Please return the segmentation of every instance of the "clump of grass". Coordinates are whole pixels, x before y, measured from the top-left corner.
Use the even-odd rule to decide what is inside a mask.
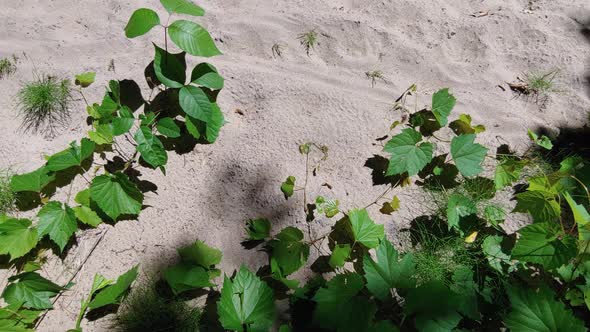
[[[113,326],[116,331],[131,332],[158,331],[167,331],[190,332],[199,330],[199,323],[201,316],[201,312],[199,308],[194,308],[179,300],[169,299],[160,295],[153,287],[144,286],[136,289],[126,298],[119,309]]]
[[[371,86],[373,87],[376,85],[377,81],[377,80],[381,80],[384,82],[386,82],[385,76],[381,70],[372,70],[374,71],[369,71],[365,72],[366,77],[371,80]]]
[[[13,54],[12,59],[8,58],[1,58],[0,61],[0,79],[2,79],[11,75],[15,72],[16,72],[17,68],[18,58],[14,55]]]
[[[57,128],[65,125],[70,116],[69,106],[72,99],[70,82],[67,80],[60,80],[55,77],[47,75],[44,75],[31,82],[26,83],[19,91],[16,96],[18,100],[18,110],[22,119],[21,129],[27,132],[31,132],[36,133],[42,131],[46,131],[51,137]]]
[[[0,214],[8,214],[14,211],[16,203],[16,198],[15,194],[12,190],[10,185],[10,181],[13,174],[10,170],[6,169],[4,170],[0,170]]]
[[[310,31],[299,34],[297,38],[299,39],[300,43],[303,47],[305,50],[307,55],[310,56],[311,51],[314,49],[317,42],[318,35],[316,31],[315,30],[310,30]]]
[[[283,51],[283,47],[281,44],[277,43],[275,43],[274,45],[273,43],[272,49],[271,47],[272,53],[274,58],[281,57],[282,57]]]
[[[536,104],[544,105],[548,100],[550,93],[557,92],[554,81],[559,71],[557,68],[548,72],[540,73],[533,73],[535,72],[528,73],[524,79],[519,77],[515,83],[509,83],[510,89],[520,95],[523,95],[534,99]]]

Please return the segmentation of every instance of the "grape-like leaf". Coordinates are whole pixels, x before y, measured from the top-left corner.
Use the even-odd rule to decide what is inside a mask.
[[[451,155],[459,171],[463,176],[468,177],[477,175],[483,171],[483,169],[481,165],[487,153],[487,148],[474,142],[476,136],[473,134],[467,134],[454,137],[451,143]]]
[[[329,260],[329,265],[333,268],[340,267],[344,266],[345,262],[350,256],[352,249],[350,244],[336,244],[333,250]]]
[[[216,265],[220,263],[222,258],[222,252],[219,250],[206,245],[203,241],[198,240],[193,244],[178,250],[183,262],[199,265],[207,269],[209,269]]]
[[[9,254],[11,261],[15,259],[23,256],[32,250],[38,243],[38,232],[35,227],[31,227],[32,223],[30,219],[19,219],[9,218],[3,221],[0,221],[0,255]]]
[[[282,183],[280,188],[285,197],[285,199],[287,199],[293,195],[296,178],[293,176],[288,176],[286,180]]]
[[[506,254],[502,249],[502,245],[503,239],[501,236],[489,236],[485,238],[482,244],[482,250],[486,257],[490,266],[497,271],[503,274],[504,273],[503,264],[510,263],[510,255]]]
[[[10,185],[13,192],[23,192],[27,191],[34,192],[39,192],[48,184],[55,179],[55,174],[50,173],[50,171],[46,167],[42,167],[32,172],[18,175],[12,176]]]
[[[485,131],[485,126],[481,125],[472,126],[472,119],[470,115],[466,114],[461,114],[457,120],[452,121],[448,126],[453,130],[456,135],[469,134],[477,134]]]
[[[432,96],[432,112],[440,126],[445,126],[448,122],[448,117],[452,110],[455,105],[456,101],[455,97],[448,92],[449,88],[445,88],[438,91]]]
[[[327,218],[331,218],[334,216],[339,213],[339,201],[334,199],[327,199],[322,196],[318,196],[315,201],[317,212],[321,214],[325,214]]]
[[[530,190],[516,194],[517,203],[512,212],[516,212],[529,213],[533,218],[533,222],[552,222],[558,220],[561,214],[561,207],[555,196],[551,193],[545,191],[535,190]]]
[[[161,83],[170,88],[179,88],[183,87],[186,80],[186,65],[185,54],[184,52],[176,54],[169,53],[154,44],[155,50],[155,56],[153,64],[156,77]]]
[[[390,215],[394,212],[400,209],[400,201],[398,197],[394,196],[392,200],[387,202],[384,202],[382,206],[379,211],[384,214]]]
[[[375,248],[379,245],[379,241],[384,238],[384,226],[375,224],[373,220],[371,220],[365,208],[361,210],[356,209],[349,212],[348,216],[351,226],[355,241],[361,243],[368,248]]]
[[[95,147],[95,143],[87,138],[82,138],[80,145],[75,141],[70,143],[70,147],[49,157],[46,167],[49,171],[58,171],[66,169],[70,167],[76,166],[80,166],[85,159],[89,158],[93,154]]]
[[[208,88],[212,90],[218,90],[222,89],[224,85],[224,81],[223,77],[219,75],[216,68],[212,65],[208,63],[201,63],[193,69],[191,76],[191,83],[197,85],[202,86]]]
[[[179,102],[181,107],[186,114],[195,119],[200,120],[207,123],[211,120],[212,112],[212,104],[208,97],[202,89],[198,87],[192,86],[185,86],[180,89],[179,96]]]
[[[417,288],[408,290],[404,310],[405,315],[415,314],[415,325],[419,331],[452,331],[458,324],[462,318],[459,312],[460,300],[459,296],[442,283],[437,281],[421,285]]]
[[[168,268],[164,271],[164,278],[174,293],[177,294],[190,290],[213,286],[213,285],[210,281],[210,276],[205,268],[186,263],[182,263]]]
[[[434,147],[433,143],[424,142],[417,145],[422,139],[422,134],[411,128],[405,128],[400,134],[393,136],[391,140],[386,143],[384,150],[391,154],[389,164],[386,175],[393,175],[400,174],[407,172],[409,176],[415,175],[420,171],[431,161]]]
[[[85,224],[93,227],[97,227],[98,225],[102,223],[102,220],[98,214],[89,207],[87,206],[78,206],[72,208],[74,212],[77,219],[81,222]]]
[[[134,138],[137,143],[137,151],[139,151],[143,160],[144,160],[150,165],[155,168],[166,165],[168,158],[167,153],[161,141],[154,135],[149,127],[145,126],[141,126],[139,130],[135,134]]]
[[[248,221],[247,228],[248,236],[248,240],[256,241],[259,240],[263,240],[270,237],[271,224],[269,220],[264,218],[259,218],[257,219],[253,219]]]
[[[107,286],[100,290],[89,304],[87,308],[94,309],[99,308],[108,305],[119,304],[121,300],[127,293],[131,285],[137,277],[138,273],[138,266],[134,267],[117,278],[117,280],[114,284]]]
[[[363,265],[367,282],[367,288],[374,296],[383,301],[391,297],[391,289],[396,288],[411,288],[415,286],[415,280],[413,276],[415,271],[415,265],[411,254],[406,254],[402,260],[398,260],[398,253],[390,242],[385,238],[377,248],[377,261],[374,261],[369,255],[365,254],[363,261]]]
[[[111,219],[116,220],[120,215],[127,214],[136,215],[140,212],[143,200],[143,195],[136,186],[125,174],[119,172],[114,174],[108,174],[95,177],[92,182],[90,189],[90,195],[92,200],[97,203],[100,209],[106,213]]]
[[[575,239],[569,235],[562,234],[559,224],[552,222],[545,222],[541,223],[537,223],[526,226],[518,231],[521,236],[516,243],[511,254],[512,258],[521,261],[540,264],[547,270],[555,269],[565,264],[576,256],[577,246]]]
[[[243,332],[248,331],[267,331],[272,325],[275,313],[274,298],[272,289],[264,282],[246,268],[242,266],[236,276],[232,280],[226,276],[224,281],[220,299],[217,303],[217,310],[221,324],[224,329]]]
[[[187,20],[177,20],[168,27],[168,31],[170,38],[179,48],[188,53],[195,56],[209,57],[219,55],[221,54],[207,30],[198,24]]]
[[[113,136],[117,136],[122,135],[129,132],[133,125],[135,119],[131,110],[126,106],[122,106],[118,112],[118,117],[115,117],[112,121],[112,132]]]
[[[459,194],[454,194],[449,197],[447,204],[447,220],[449,229],[454,228],[458,230],[462,233],[462,230],[460,226],[460,221],[461,217],[465,217],[469,215],[477,213],[477,209],[475,203],[469,198],[463,195]]]
[[[296,271],[306,263],[310,252],[309,245],[303,242],[303,233],[298,228],[292,227],[286,227],[271,241],[268,243],[272,250],[271,256],[276,262],[281,271],[281,276],[285,277]]]
[[[496,167],[494,180],[496,189],[499,190],[513,183],[518,180],[523,169],[525,165],[524,161],[513,158],[504,158]]]
[[[26,272],[10,278],[11,283],[5,288],[2,294],[2,298],[9,304],[13,304],[17,303],[21,304],[25,307],[35,309],[48,309],[52,308],[51,298],[57,295],[63,288],[46,279],[34,272]]]
[[[75,84],[82,87],[83,88],[90,86],[95,80],[96,74],[95,72],[86,72],[75,76]]]
[[[181,131],[180,127],[176,124],[172,118],[168,117],[164,117],[159,120],[157,125],[157,129],[159,133],[167,137],[172,138],[176,138],[180,137],[181,133]]]
[[[75,213],[67,204],[62,204],[61,202],[51,201],[41,208],[38,214],[39,221],[38,226],[39,238],[41,238],[45,235],[49,235],[50,239],[57,244],[62,252],[70,238],[78,228]]]
[[[170,14],[174,13],[181,14],[185,14],[195,16],[204,16],[204,10],[200,7],[196,5],[189,0],[159,0],[164,7]]]
[[[527,133],[529,137],[536,145],[541,147],[547,150],[551,150],[553,148],[553,144],[549,138],[543,134],[539,139],[538,135],[529,129]]]

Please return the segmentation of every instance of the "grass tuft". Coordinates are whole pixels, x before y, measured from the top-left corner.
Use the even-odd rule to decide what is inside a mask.
[[[524,79],[518,78],[517,82],[509,84],[510,89],[520,95],[523,95],[534,99],[535,103],[544,106],[547,102],[551,93],[560,91],[555,87],[555,79],[559,72],[558,68],[548,72],[540,73],[533,73],[535,72],[528,73]]]
[[[16,72],[18,59],[14,54],[11,59],[9,58],[1,58],[0,61],[0,79],[2,79],[11,75]]]
[[[314,28],[314,30],[309,31],[304,33],[301,33],[297,38],[299,39],[300,43],[304,48],[306,52],[306,53],[309,57],[311,52],[315,47],[317,43],[317,37],[318,37],[317,33]]]
[[[53,136],[57,128],[65,125],[70,116],[69,105],[72,99],[70,82],[67,80],[60,80],[52,76],[45,75],[41,77],[37,77],[34,81],[26,83],[17,93],[18,105],[18,110],[22,120],[21,128],[26,132],[31,132],[36,133],[42,131],[47,131],[49,136]]]

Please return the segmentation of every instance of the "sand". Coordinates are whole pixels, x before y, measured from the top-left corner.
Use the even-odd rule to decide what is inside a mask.
[[[365,160],[382,151],[375,139],[388,133],[390,124],[401,116],[390,109],[393,102],[412,82],[419,86],[419,106],[428,105],[431,93],[442,87],[450,87],[458,100],[454,115],[469,112],[475,122],[489,128],[478,140],[492,148],[506,142],[522,150],[527,145],[526,128],[581,126],[590,110],[590,39],[583,34],[584,24],[590,24],[590,3],[586,0],[415,0],[411,1],[371,0],[235,0],[205,1],[198,2],[208,13],[198,20],[211,31],[224,55],[210,60],[226,78],[226,86],[218,100],[228,122],[215,145],[198,145],[194,152],[181,156],[170,154],[167,177],[156,171],[142,170],[146,178],[158,186],[157,193],[147,193],[146,202],[149,206],[138,219],[79,233],[64,262],[52,257],[41,273],[63,283],[75,273],[102,232],[108,231],[74,279],[76,285],[63,295],[41,324],[39,331],[61,331],[74,325],[80,299],[88,292],[93,275],[98,272],[112,278],[139,263],[144,278],[176,259],[176,249],[198,239],[223,250],[222,270],[230,274],[243,263],[254,270],[266,263],[264,253],[243,249],[239,243],[244,238],[244,224],[249,218],[266,217],[272,220],[275,232],[285,225],[305,226],[301,195],[286,202],[279,190],[280,183],[290,174],[302,180],[306,164],[296,148],[303,142],[312,141],[329,147],[329,159],[323,163],[319,174],[310,181],[310,197],[318,194],[339,199],[344,210],[370,204],[385,188],[373,185]],[[86,134],[85,110],[81,101],[75,103],[70,124],[53,139],[19,132],[13,97],[21,83],[32,79],[34,67],[40,72],[67,77],[86,71],[97,71],[97,83],[87,90],[89,99],[98,102],[108,79],[135,79],[148,97],[149,91],[141,73],[153,56],[151,41],[162,42],[163,32],[157,29],[143,37],[128,41],[122,31],[134,8],[151,7],[164,14],[157,0],[52,0],[0,0],[0,56],[25,53],[14,76],[0,81],[0,166],[26,172],[43,164],[43,155],[55,153]],[[531,71],[543,72],[559,68],[556,91],[543,106],[499,88]],[[385,224],[388,237],[398,242],[400,229],[423,210],[423,201],[411,198],[412,190],[400,194],[402,210],[392,216],[382,216],[374,205],[369,212],[377,222]],[[313,29],[319,33],[319,43],[308,57],[300,45],[296,35]],[[108,318],[82,324],[85,331],[108,331]],[[372,87],[364,72],[381,69],[387,79]],[[326,231],[333,221],[321,219],[312,227],[315,235]],[[274,58],[270,49],[277,42],[283,46],[283,57]],[[111,60],[115,63],[115,71],[107,71]],[[320,185],[327,181],[333,189]]]

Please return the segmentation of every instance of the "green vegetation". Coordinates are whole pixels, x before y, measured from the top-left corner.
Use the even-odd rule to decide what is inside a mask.
[[[16,206],[16,198],[15,194],[12,190],[10,184],[11,178],[13,173],[9,168],[4,170],[0,170],[0,215],[10,214],[15,210]]]
[[[526,75],[525,79],[518,78],[517,82],[509,84],[510,88],[515,92],[526,97],[534,99],[535,103],[543,105],[547,102],[550,94],[559,91],[555,86],[555,79],[559,72],[558,68],[550,71],[542,73],[537,73],[531,72]]]
[[[307,32],[302,33],[297,36],[298,40],[300,41],[300,45],[305,49],[307,55],[310,56],[312,50],[314,50],[317,43],[318,34],[317,33],[315,29]]]
[[[61,80],[55,77],[46,75],[40,77],[36,77],[34,81],[26,83],[19,91],[17,95],[18,105],[18,110],[22,120],[21,128],[26,132],[31,132],[35,133],[48,131],[50,135],[54,135],[56,129],[65,125],[70,117],[70,106],[72,99],[70,82],[67,80]]]
[[[13,54],[12,58],[4,57],[6,58],[0,58],[0,79],[6,78],[16,72],[17,68],[18,58],[14,55]]]
[[[367,71],[365,74],[367,78],[367,79],[371,80],[371,85],[373,88],[376,84],[378,80],[380,80],[384,82],[386,82],[386,81],[385,77],[382,71],[378,70],[374,70],[372,71]]]

